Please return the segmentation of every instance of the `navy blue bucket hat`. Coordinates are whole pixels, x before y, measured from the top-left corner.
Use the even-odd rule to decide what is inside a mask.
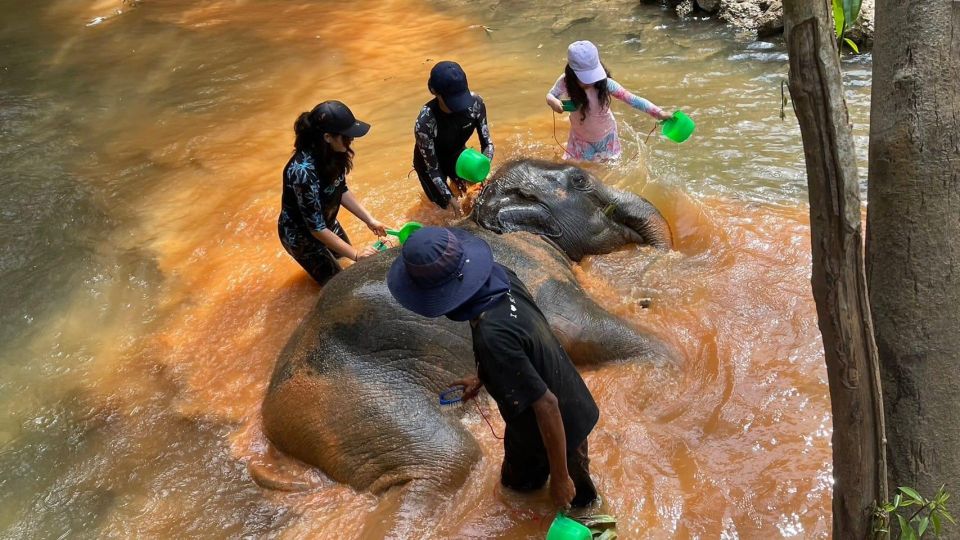
[[[493,268],[493,256],[490,246],[483,240],[463,230],[431,227],[425,227],[412,234],[404,244],[401,253],[393,263],[388,273],[387,282],[390,292],[402,306],[425,317],[439,317],[455,309],[468,300],[487,282]]]

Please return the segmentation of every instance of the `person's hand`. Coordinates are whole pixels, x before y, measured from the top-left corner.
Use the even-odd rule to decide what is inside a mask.
[[[477,376],[468,376],[451,383],[450,387],[459,386],[463,386],[464,389],[461,401],[466,402],[476,397],[483,385],[483,384]]]
[[[387,235],[385,226],[381,223],[375,219],[370,218],[372,219],[366,224],[370,230],[379,237],[384,237]]]
[[[363,258],[368,257],[379,252],[372,246],[367,246],[357,250],[355,261],[358,261]]]
[[[565,469],[561,474],[557,474],[551,473],[550,478],[550,491],[551,497],[554,503],[561,508],[568,508],[576,493],[576,489],[572,480]]]
[[[560,114],[564,113],[563,106],[561,102],[553,100],[548,100],[548,104],[553,111]]]
[[[668,112],[664,110],[660,110],[660,112],[656,115],[659,120],[665,120],[669,119],[673,117],[673,113],[672,112]]]
[[[386,236],[378,239],[385,244],[389,248],[397,247],[400,246],[399,239],[391,235]]]
[[[458,219],[463,217],[463,213],[461,205],[462,201],[462,196],[460,197],[455,197],[451,199],[449,205],[452,209],[454,217]]]

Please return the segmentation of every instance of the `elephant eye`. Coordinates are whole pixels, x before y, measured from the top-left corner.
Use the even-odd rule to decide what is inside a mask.
[[[583,171],[578,170],[571,173],[569,177],[570,186],[580,191],[587,191],[592,188],[589,176]]]

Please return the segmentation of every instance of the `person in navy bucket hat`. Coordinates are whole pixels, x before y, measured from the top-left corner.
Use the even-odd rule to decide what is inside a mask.
[[[426,227],[410,235],[388,272],[387,283],[392,296],[404,307],[425,317],[445,316],[453,321],[469,321],[477,374],[450,383],[463,388],[463,401],[472,400],[484,386],[495,401],[506,424],[500,482],[506,487],[519,491],[535,491],[548,482],[551,496],[557,506],[585,507],[599,499],[590,475],[587,438],[599,419],[599,411],[588,389],[524,284],[512,270],[494,261],[491,247],[482,239],[462,229]]]
[[[427,227],[419,230],[410,236],[401,251],[401,256],[394,261],[388,273],[388,288],[399,303],[411,311],[427,317],[439,317],[458,307],[473,296],[489,279],[493,266],[492,251],[486,242],[463,230]]]

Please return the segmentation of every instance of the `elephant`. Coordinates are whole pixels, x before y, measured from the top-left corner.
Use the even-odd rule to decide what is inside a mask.
[[[475,372],[469,326],[442,318],[430,320],[403,309],[391,296],[386,285],[386,272],[397,254],[397,247],[360,261],[328,281],[314,309],[299,326],[280,353],[262,405],[263,431],[276,448],[320,469],[333,480],[376,494],[400,486],[401,513],[408,516],[426,507],[431,496],[460,486],[480,453],[479,446],[455,415],[442,414],[437,397],[452,381]],[[519,160],[503,165],[484,187],[470,216],[457,224],[490,243],[496,261],[513,269],[528,287],[571,359],[578,365],[627,360],[669,360],[672,354],[662,342],[637,330],[595,303],[577,282],[570,264],[588,254],[603,254],[633,242],[668,249],[671,245],[668,223],[653,205],[637,195],[609,188],[579,167],[533,160]]]

